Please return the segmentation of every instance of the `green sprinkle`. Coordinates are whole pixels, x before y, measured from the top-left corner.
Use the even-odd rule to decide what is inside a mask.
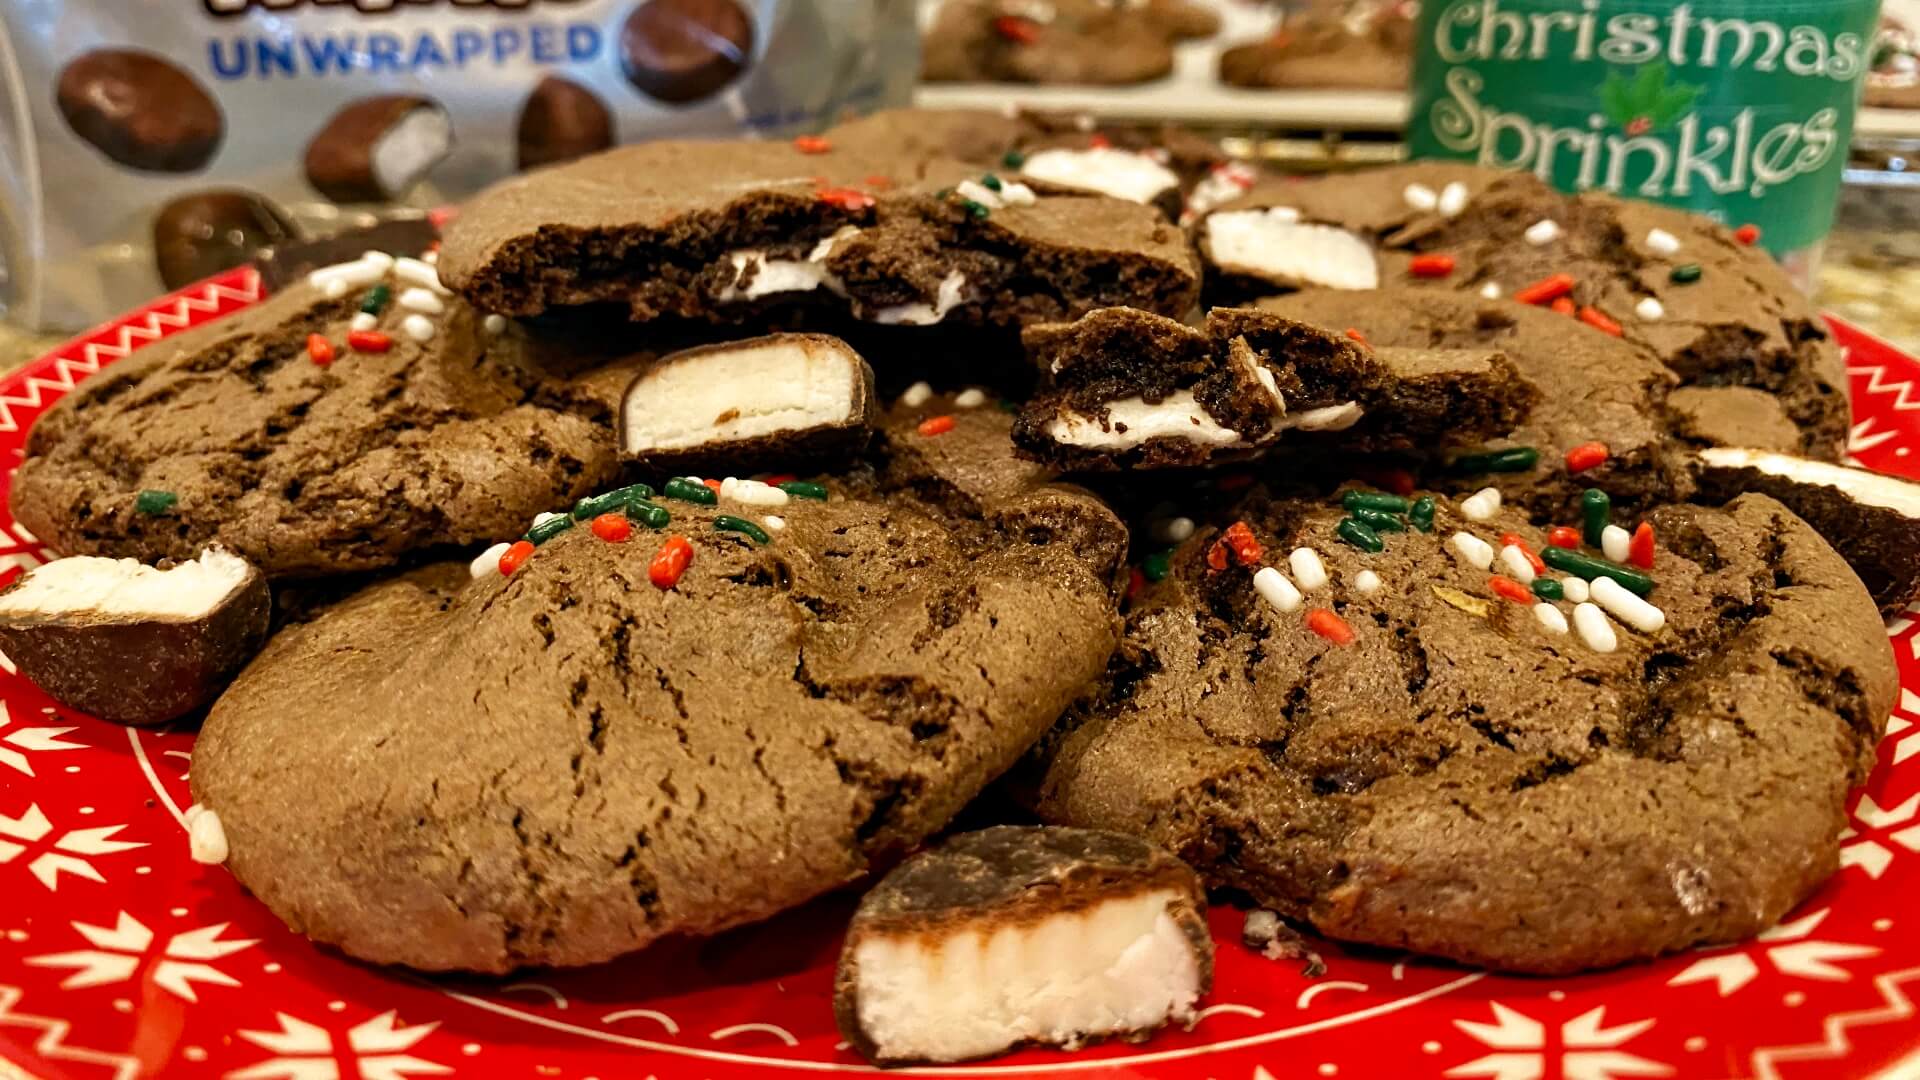
[[[625,509],[631,500],[651,498],[654,493],[652,488],[645,484],[635,484],[598,495],[583,498],[576,503],[571,515],[577,520],[589,520],[602,514]]]
[[[1675,266],[1670,273],[1670,280],[1675,283],[1684,284],[1691,284],[1699,281],[1703,275],[1702,267],[1698,264],[1689,263]]]
[[[1560,581],[1545,577],[1536,577],[1531,584],[1532,591],[1539,598],[1549,601],[1559,601],[1564,599],[1564,588]]]
[[[777,485],[779,489],[785,492],[791,497],[819,501],[827,501],[829,497],[828,489],[822,484],[803,481],[790,481]]]
[[[639,498],[635,498],[628,501],[624,508],[626,514],[630,520],[637,521],[652,529],[660,529],[666,527],[672,520],[671,515],[667,509],[655,503]]]
[[[1653,591],[1655,583],[1651,576],[1629,567],[1569,550],[1549,546],[1541,553],[1541,557],[1550,567],[1589,580],[1604,577],[1611,578],[1643,599]]]
[[[1406,524],[1395,514],[1380,510],[1363,507],[1350,509],[1351,518],[1378,532],[1406,532]]]
[[[937,189],[934,195],[935,199],[944,200],[952,193],[952,189],[948,188]]]
[[[1534,468],[1540,456],[1538,450],[1530,447],[1517,447],[1492,452],[1468,455],[1457,458],[1450,465],[1455,471],[1469,474],[1526,472]]]
[[[724,531],[738,532],[747,536],[759,543],[764,544],[769,541],[769,536],[761,527],[747,520],[729,515],[717,515],[711,521],[715,528]]]
[[[1017,169],[1021,168],[1026,160],[1026,155],[1018,150],[1008,150],[1003,154],[1002,164],[1008,168]]]
[[[983,174],[981,182],[983,186],[990,190],[997,192],[1003,190],[1003,185],[1001,180],[995,175],[991,173]]]
[[[172,492],[148,489],[138,493],[134,504],[136,512],[146,515],[157,515],[166,513],[174,507],[178,501],[178,496]]]
[[[1588,489],[1582,493],[1581,502],[1583,522],[1583,537],[1586,544],[1595,547],[1601,547],[1603,530],[1611,521],[1611,509],[1610,498],[1606,492],[1595,489]]]
[[[1021,404],[1011,399],[1002,398],[998,400],[997,406],[1002,413],[1015,414],[1021,411]]]
[[[1143,560],[1141,566],[1143,574],[1149,582],[1157,583],[1165,579],[1170,572],[1170,565],[1173,549],[1169,549],[1148,554]]]
[[[538,546],[573,527],[575,522],[570,515],[560,514],[545,520],[529,529],[523,538]]]
[[[385,284],[376,284],[367,291],[359,308],[362,313],[374,315],[378,315],[386,308],[391,296],[391,291],[389,286]]]
[[[1422,496],[1414,501],[1409,512],[1409,518],[1414,527],[1423,532],[1432,532],[1436,506],[1435,500],[1430,496]]]
[[[685,478],[677,477],[668,480],[663,486],[662,494],[666,497],[703,505],[716,505],[718,500],[717,493],[702,483]]]
[[[1389,493],[1354,489],[1344,493],[1342,502],[1345,509],[1352,511],[1363,509],[1398,514],[1403,514],[1409,511],[1411,503],[1407,498]]]
[[[985,220],[990,214],[989,208],[983,204],[973,200],[961,200],[967,212],[975,220]]]
[[[1385,543],[1376,531],[1354,518],[1345,518],[1336,527],[1336,534],[1340,540],[1367,553],[1378,553],[1384,550]]]

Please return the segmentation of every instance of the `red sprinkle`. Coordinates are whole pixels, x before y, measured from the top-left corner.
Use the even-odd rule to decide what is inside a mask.
[[[1576,306],[1570,297],[1562,297],[1555,300],[1549,305],[1549,309],[1557,314],[1573,317],[1576,313]]]
[[[535,550],[535,546],[531,541],[522,540],[514,543],[499,557],[498,568],[502,576],[509,576],[522,566]]]
[[[1629,549],[1629,562],[1633,565],[1646,570],[1653,570],[1655,563],[1655,533],[1650,523],[1643,522],[1638,525],[1630,540]]]
[[[783,474],[773,474],[766,476],[762,482],[772,486],[777,486],[784,483],[795,482],[798,478],[796,474]]]
[[[1416,479],[1410,471],[1402,468],[1370,468],[1356,470],[1357,477],[1368,484],[1397,495],[1404,497],[1413,495],[1416,490]]]
[[[427,219],[436,232],[440,232],[458,216],[458,209],[454,207],[440,207],[428,211]]]
[[[1549,531],[1548,542],[1550,546],[1571,550],[1578,550],[1582,545],[1583,538],[1580,530],[1572,527],[1564,526],[1555,526]]]
[[[1248,525],[1243,521],[1237,521],[1225,530],[1222,540],[1231,550],[1235,557],[1242,565],[1251,566],[1258,564],[1264,558],[1264,550]]]
[[[1623,331],[1620,324],[1596,308],[1587,305],[1579,310],[1578,317],[1582,322],[1609,335],[1617,337],[1623,336]]]
[[[920,423],[917,428],[919,434],[926,437],[938,436],[952,431],[956,425],[954,417],[950,415],[941,415],[928,418]]]
[[[864,178],[864,183],[868,186],[880,190],[885,190],[890,188],[894,185],[894,181],[890,176],[882,174],[873,174]]]
[[[609,512],[595,517],[591,523],[592,532],[602,540],[613,543],[624,543],[631,537],[633,529],[631,523],[623,513]]]
[[[357,352],[384,353],[391,348],[392,340],[386,333],[378,331],[351,331],[347,336],[348,345]]]
[[[1096,149],[1102,149],[1111,148],[1112,144],[1111,140],[1106,135],[1100,134],[1093,134],[1089,140],[1089,147]]]
[[[1573,276],[1565,273],[1556,273],[1522,289],[1513,294],[1513,300],[1527,304],[1540,305],[1568,295],[1572,292],[1577,282]]]
[[[1424,254],[1413,257],[1410,264],[1410,271],[1415,277],[1432,278],[1445,278],[1456,270],[1456,261],[1453,256],[1445,254]]]
[[[1344,332],[1348,338],[1366,347],[1371,348],[1371,344],[1367,337],[1357,328],[1348,327]]]
[[[1241,490],[1251,486],[1255,482],[1255,478],[1251,473],[1241,472],[1223,474],[1215,480],[1215,488],[1220,491],[1227,492]]]
[[[1130,572],[1130,579],[1126,596],[1129,601],[1135,600],[1146,590],[1147,580],[1140,567],[1131,567]]]
[[[819,200],[840,209],[848,211],[859,211],[872,208],[876,201],[871,195],[853,188],[841,187],[828,187],[820,190],[817,194]]]
[[[1576,447],[1567,452],[1565,459],[1568,470],[1572,472],[1583,472],[1597,467],[1606,462],[1610,455],[1608,447],[1602,442],[1589,442]]]
[[[701,481],[703,485],[708,487],[716,493],[720,492],[723,482],[717,479],[706,478]]]
[[[1501,547],[1512,546],[1518,549],[1525,557],[1532,568],[1536,576],[1546,573],[1547,568],[1544,562],[1517,533],[1503,533],[1500,539]]]
[[[802,135],[794,138],[793,143],[795,149],[804,154],[821,154],[829,152],[832,148],[829,140],[822,136],[816,135]]]
[[[1206,557],[1206,562],[1210,571],[1224,571],[1228,565],[1230,557],[1224,536],[1209,546]]]
[[[675,587],[693,558],[693,548],[689,541],[680,536],[673,536],[666,541],[654,556],[649,565],[649,578],[652,584],[663,590],[669,590]]]
[[[997,33],[1003,38],[1021,44],[1032,44],[1039,39],[1039,26],[1031,20],[1015,16],[1000,16],[995,19],[993,25]]]
[[[1494,575],[1489,578],[1489,585],[1494,592],[1504,598],[1515,603],[1528,606],[1532,605],[1536,599],[1530,589],[1511,579],[1500,575]]]
[[[336,359],[336,351],[332,344],[324,335],[317,333],[308,334],[306,345],[308,354],[313,363],[323,368],[329,365]]]
[[[1355,636],[1349,625],[1336,613],[1328,609],[1313,609],[1306,614],[1306,625],[1315,633],[1336,645],[1344,646],[1353,643]]]
[[[1760,240],[1762,234],[1759,226],[1750,223],[1741,226],[1733,232],[1735,239],[1740,243],[1747,246],[1752,246]]]

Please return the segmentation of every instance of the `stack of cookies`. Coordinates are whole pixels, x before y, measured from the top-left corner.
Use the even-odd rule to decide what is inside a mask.
[[[16,519],[66,555],[0,596],[0,640],[30,678],[89,705],[94,671],[137,657],[156,691],[114,717],[139,724],[208,708],[194,759],[196,855],[225,865],[290,927],[361,959],[439,972],[582,964],[757,920],[904,863],[870,896],[849,937],[837,1008],[851,1044],[878,1061],[947,1060],[1139,1032],[1191,1018],[1211,972],[1203,883],[1331,937],[1521,972],[1570,972],[1748,936],[1768,927],[1834,870],[1848,790],[1865,777],[1897,683],[1881,620],[1914,598],[1920,490],[1839,463],[1849,416],[1841,361],[1822,324],[1744,229],[1473,167],[1425,164],[1291,184],[1165,148],[994,115],[898,113],[788,143],[651,143],[506,181],[465,206],[432,252],[367,251],[299,275],[254,309],[145,348],[67,397],[37,425],[11,491]],[[1046,826],[961,836],[914,857],[993,785]],[[988,950],[1008,994],[972,996],[962,1025],[940,980],[955,947]],[[260,629],[259,579],[273,589],[271,635]]]

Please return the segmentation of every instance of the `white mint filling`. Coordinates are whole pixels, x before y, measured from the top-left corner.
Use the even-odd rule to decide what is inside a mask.
[[[862,373],[852,354],[810,339],[776,338],[759,344],[721,351],[660,365],[635,384],[623,399],[623,449],[629,453],[679,449],[844,423],[861,393]]]
[[[190,620],[205,617],[213,612],[240,588],[250,571],[247,562],[221,549],[210,548],[198,557],[163,571],[131,559],[79,556],[58,559],[29,571],[16,587],[0,595],[0,616],[42,616],[78,614]]]
[[[389,198],[403,197],[434,167],[448,155],[453,141],[451,125],[446,114],[437,107],[423,106],[410,112],[381,135],[372,149],[372,169],[376,183]]]
[[[1834,488],[1860,503],[1894,511],[1906,517],[1920,518],[1920,485],[1862,470],[1757,450],[1734,448],[1707,448],[1699,451],[1701,459],[1711,466],[1721,468],[1750,468],[1767,475],[1782,477],[1800,483]]]
[[[949,272],[939,285],[934,303],[913,302],[874,309],[867,317],[867,321],[885,325],[931,325],[939,323],[957,306],[965,300],[966,277],[962,271],[956,270]]]
[[[1067,187],[1091,191],[1139,203],[1150,203],[1179,184],[1178,175],[1146,156],[1110,147],[1042,150],[1027,157],[1021,167],[1021,175]]]
[[[1105,424],[1099,418],[1077,413],[1068,413],[1054,418],[1048,425],[1048,435],[1061,444],[1096,449],[1126,449],[1136,447],[1151,439],[1173,437],[1208,446],[1227,446],[1241,442],[1239,433],[1221,426],[1198,404],[1191,391],[1181,390],[1170,394],[1159,404],[1149,404],[1137,395],[1108,403]]]
[[[844,286],[824,265],[838,241],[861,230],[848,226],[817,243],[804,260],[769,258],[761,251],[753,249],[737,250],[726,256],[733,271],[733,280],[719,292],[720,302],[737,302],[777,293],[810,291],[824,286],[838,295],[844,295]],[[739,283],[752,268],[751,280],[742,288]]]
[[[1298,212],[1288,208],[1219,212],[1207,218],[1204,227],[1211,257],[1224,270],[1280,281],[1297,282],[1349,290],[1367,290],[1379,287],[1378,263],[1371,246],[1350,231],[1331,226],[1299,223]]]
[[[1166,1021],[1190,1022],[1201,991],[1199,969],[1190,941],[1166,911],[1181,898],[1167,889],[1109,901],[1083,912],[1056,916],[1031,925],[957,930],[936,936],[871,936],[854,949],[859,1024],[883,1056],[953,1061],[985,1056],[1028,1040],[1073,1047],[1093,1035],[1149,1029]]]

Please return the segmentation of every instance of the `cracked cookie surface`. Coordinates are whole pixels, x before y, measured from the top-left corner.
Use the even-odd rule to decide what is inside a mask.
[[[1332,580],[1316,590],[1302,579],[1303,608],[1336,612],[1353,637],[1343,646],[1313,631],[1302,609],[1285,615],[1263,598],[1246,564],[1207,565],[1219,531],[1205,528],[1176,552],[1169,576],[1137,600],[1100,704],[1070,712],[1022,772],[1042,817],[1050,822],[1134,832],[1169,848],[1210,877],[1335,938],[1413,950],[1494,968],[1551,974],[1606,966],[1704,943],[1739,940],[1771,925],[1835,869],[1848,789],[1865,778],[1897,680],[1875,604],[1837,555],[1802,522],[1766,496],[1745,496],[1723,510],[1665,507],[1648,516],[1658,538],[1651,601],[1665,612],[1665,626],[1650,635],[1617,624],[1611,653],[1492,590],[1490,578],[1447,547],[1456,530],[1492,539],[1511,531],[1540,553],[1545,533],[1512,509],[1469,522],[1443,500],[1432,532],[1387,532],[1384,553],[1366,554],[1335,540],[1341,510],[1325,502],[1272,501],[1255,492],[1235,512],[1283,572],[1295,547],[1317,548]]]
[[[969,412],[965,429],[921,437],[910,418],[895,421],[883,464],[847,482],[829,478],[830,501],[791,500],[765,544],[715,527],[717,513],[761,519],[759,508],[663,501],[674,517],[662,532],[636,527],[626,543],[605,542],[582,524],[546,541],[513,574],[470,581],[466,567],[436,566],[375,586],[279,635],[212,710],[196,748],[194,796],[222,816],[235,875],[293,928],[363,959],[424,969],[493,971],[603,961],[669,934],[704,934],[765,917],[849,881],[928,837],[1015,759],[1099,673],[1118,635],[1117,597],[1127,532],[1100,502],[1008,457],[1005,413]],[[669,534],[691,541],[693,560],[670,590],[649,581],[649,561]],[[908,446],[961,436],[963,467]],[[993,440],[999,458],[985,458],[972,440]]]

